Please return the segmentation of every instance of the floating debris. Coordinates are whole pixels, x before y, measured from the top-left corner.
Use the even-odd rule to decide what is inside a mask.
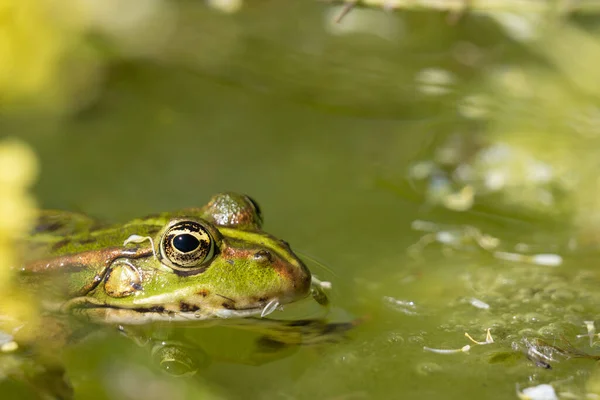
[[[328,281],[322,281],[318,279],[315,275],[312,275],[311,280],[311,284],[313,284],[318,286],[323,289],[327,290],[331,290],[332,288],[332,283]]]
[[[552,354],[556,352],[560,353],[563,351],[553,346],[546,345],[543,341],[537,340],[530,341],[529,339],[525,338],[522,341],[526,348],[524,352],[528,359],[536,364],[536,366],[546,369],[552,369],[550,362],[555,362],[556,360],[552,358]],[[519,350],[519,346],[517,343],[513,343],[513,350]]]
[[[499,239],[490,235],[482,233],[480,230],[472,226],[461,226],[445,229],[440,225],[433,222],[418,220],[414,220],[411,225],[412,229],[429,233],[421,237],[420,240],[409,248],[409,252],[414,254],[421,251],[430,244],[435,243],[439,243],[458,250],[464,249],[468,246],[474,244],[478,247],[487,251],[491,251],[497,248],[501,243]]]
[[[416,220],[411,223],[412,229],[417,231],[428,232],[415,243],[408,248],[409,255],[417,256],[422,252],[424,248],[433,243],[438,243],[454,250],[467,250],[474,245],[479,248],[490,253],[494,257],[501,260],[531,264],[542,266],[557,267],[563,265],[563,258],[559,254],[551,253],[525,254],[497,250],[501,244],[501,240],[496,237],[482,233],[479,229],[472,226],[444,227],[429,221]],[[523,243],[518,243],[514,248],[526,250],[531,248],[531,246]]]
[[[504,252],[498,251],[493,253],[494,257],[504,260],[508,261],[521,262],[535,265],[557,267],[562,265],[563,260],[561,256],[557,254],[541,254],[527,255],[516,253]]]
[[[418,160],[408,167],[407,177],[412,188],[423,195],[428,204],[441,206],[452,211],[466,211],[481,203],[496,202],[496,195],[501,194],[503,204],[516,206],[520,208],[532,208],[537,212],[555,214],[567,205],[560,194],[572,187],[572,180],[566,171],[523,147],[500,141],[488,142],[474,136],[455,134],[438,146],[430,158]],[[486,103],[483,93],[469,99],[464,105],[480,103],[480,111],[473,114],[482,118],[486,108],[489,109],[489,99]],[[512,75],[505,72],[497,72],[501,87],[509,85],[503,81]],[[423,88],[445,88],[440,82]],[[447,91],[451,87],[448,82]]]
[[[329,306],[329,299],[326,293],[325,294],[325,290],[330,290],[332,287],[332,283],[328,281],[322,281],[318,279],[315,275],[312,275],[311,280],[311,294],[314,300],[320,305],[325,307]]]
[[[462,352],[465,353],[469,352],[469,351],[471,347],[470,345],[466,345],[459,349],[438,349],[432,348],[425,346],[424,345],[423,350],[439,354],[453,354]]]
[[[484,309],[486,310],[490,308],[490,305],[476,298],[469,298],[468,300],[471,305],[479,309]]]
[[[557,394],[552,386],[548,384],[540,384],[540,385],[532,387],[527,388],[520,392],[517,384],[517,396],[522,400],[558,400]]]
[[[488,328],[486,332],[486,337],[484,342],[480,342],[475,340],[466,332],[465,331],[465,336],[469,339],[474,343],[478,345],[484,345],[494,343],[493,337],[491,335],[490,328]]]
[[[424,345],[423,350],[439,354],[448,354],[465,353],[469,352],[472,346],[470,345],[466,345],[458,349],[438,349],[425,346]],[[476,345],[485,345],[494,343],[489,327],[486,332],[486,336],[485,341],[481,342],[474,339],[465,331],[465,336],[472,342]]]
[[[594,321],[583,321],[585,325],[587,330],[587,334],[583,334],[575,336],[578,338],[587,337],[589,337],[589,344],[591,348],[593,345],[593,339],[595,336],[600,337],[600,334],[596,334],[595,329],[595,325]]]
[[[400,300],[389,296],[383,296],[383,300],[393,308],[396,310],[401,312],[407,315],[413,316],[418,314],[415,303],[411,301]]]

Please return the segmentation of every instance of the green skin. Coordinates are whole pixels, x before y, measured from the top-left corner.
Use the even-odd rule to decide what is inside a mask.
[[[53,211],[43,211],[35,230],[25,243],[28,259],[21,269],[21,276],[31,288],[47,290],[50,300],[44,305],[54,311],[68,312],[100,323],[135,325],[158,321],[189,321],[222,318],[238,318],[265,314],[281,305],[305,298],[311,292],[311,274],[286,243],[261,230],[262,219],[257,205],[248,196],[227,193],[214,196],[205,207],[188,209],[134,220],[122,225],[103,227],[93,220],[78,214]],[[202,227],[204,238],[212,249],[195,260],[192,266],[178,266],[166,253],[174,248],[168,237],[171,228],[178,224],[194,223]]]

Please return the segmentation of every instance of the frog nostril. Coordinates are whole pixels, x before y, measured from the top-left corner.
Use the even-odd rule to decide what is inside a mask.
[[[271,262],[273,261],[273,257],[271,253],[269,251],[265,250],[260,250],[254,254],[253,258],[257,261]]]

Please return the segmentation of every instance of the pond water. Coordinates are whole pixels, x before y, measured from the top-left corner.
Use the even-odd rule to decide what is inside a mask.
[[[189,329],[178,333],[199,342],[214,359],[193,377],[173,378],[154,372],[144,350],[113,332],[78,345],[67,352],[65,365],[79,399],[154,399],[167,392],[171,398],[346,399],[393,398],[496,399],[517,398],[517,390],[551,383],[557,393],[599,393],[595,359],[563,355],[555,348],[573,347],[590,354],[599,354],[587,333],[586,322],[600,319],[599,275],[593,250],[562,252],[574,232],[570,216],[493,200],[460,213],[429,202],[423,192],[407,184],[407,173],[417,161],[433,159],[441,144],[454,134],[482,135],[503,133],[461,113],[458,105],[467,95],[484,91],[484,74],[495,68],[532,63],[545,72],[544,56],[510,37],[491,18],[473,15],[450,24],[445,13],[354,10],[372,29],[340,34],[328,22],[330,5],[303,1],[252,3],[237,14],[223,15],[202,5],[180,2],[182,10],[172,41],[157,58],[112,63],[97,99],[74,116],[63,120],[39,116],[4,123],[6,132],[25,137],[39,155],[42,171],[35,191],[41,207],[73,210],[116,222],[160,211],[204,204],[215,192],[230,191],[248,193],[261,204],[267,231],[289,242],[318,276],[331,282],[332,319],[361,319],[361,323],[341,342],[299,349],[262,365],[249,365],[243,354],[255,337],[248,333],[223,328]],[[534,246],[534,253],[561,253],[562,261],[558,267],[505,259],[479,246],[466,225],[499,239],[503,251],[517,253],[514,246],[523,242]],[[496,116],[508,132],[545,117],[533,108],[531,116],[517,104],[507,100]],[[434,237],[413,227],[416,220],[431,222],[447,235]],[[464,335],[484,342],[487,329],[495,342],[477,346]],[[465,240],[459,244],[439,243],[450,234]],[[427,349],[461,349],[468,344],[471,349],[447,354]],[[538,142],[545,142],[544,124],[536,125]],[[578,142],[581,148],[596,141],[586,137]],[[549,130],[560,131],[551,121]]]

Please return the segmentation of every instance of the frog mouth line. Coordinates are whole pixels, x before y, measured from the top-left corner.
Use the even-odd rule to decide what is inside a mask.
[[[265,317],[280,308],[280,303],[278,299],[273,299],[263,306],[233,309],[228,308],[226,309],[213,310],[210,312],[203,312],[201,308],[190,309],[191,306],[181,302],[179,311],[168,310],[161,306],[145,308],[133,308],[132,311],[143,314],[151,314],[166,315],[168,319],[176,318],[179,316],[186,317],[190,316],[190,319],[197,319],[207,315],[227,319],[225,318],[252,316],[259,314],[261,318]]]
[[[105,305],[87,305],[73,310],[73,312],[82,314],[94,321],[111,324],[136,325],[154,322],[188,322],[208,320],[227,319],[243,318],[260,316],[261,318],[269,314],[279,308],[279,302],[275,301],[271,301],[264,306],[241,309],[230,309],[208,310],[199,309],[192,311],[177,311],[165,309],[163,306],[130,308]]]

